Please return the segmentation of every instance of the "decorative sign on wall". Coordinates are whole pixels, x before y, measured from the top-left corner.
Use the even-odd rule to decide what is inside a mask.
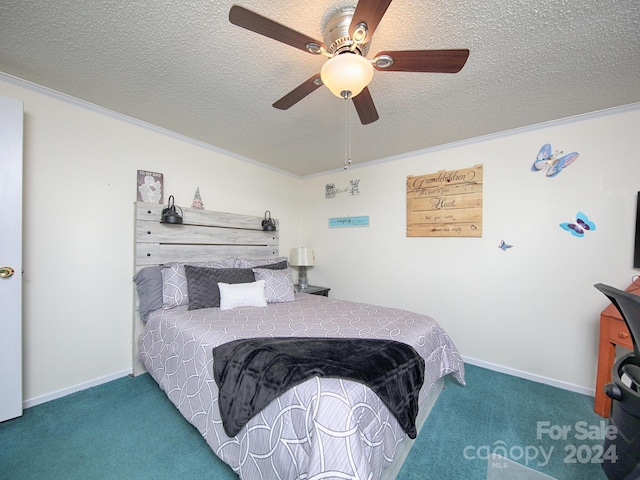
[[[483,175],[483,165],[477,165],[473,167],[461,170],[441,171],[434,174],[407,177],[407,237],[482,237]]]
[[[137,170],[137,200],[149,203],[164,204],[163,193],[163,173],[152,172],[143,170]]]
[[[360,195],[359,186],[360,179],[349,180],[349,185],[343,188],[337,188],[335,184],[336,183],[326,184],[325,189],[325,199],[335,198],[337,194],[342,193],[349,193],[349,195]]]
[[[369,216],[345,217],[341,217],[329,218],[329,228],[336,228],[359,227],[369,227]]]

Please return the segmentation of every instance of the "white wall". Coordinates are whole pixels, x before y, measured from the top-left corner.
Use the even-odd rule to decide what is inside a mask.
[[[268,208],[280,222],[281,255],[294,245],[314,246],[318,265],[309,271],[310,283],[332,287],[331,296],[410,309],[434,316],[447,329],[465,357],[480,363],[521,373],[579,390],[593,390],[599,313],[608,303],[591,285],[600,281],[624,288],[631,281],[636,192],[640,189],[639,106],[552,124],[406,156],[402,158],[302,180],[270,170],[211,149],[83,107],[46,92],[0,79],[0,95],[23,99],[25,107],[24,222],[24,397],[29,401],[49,398],[76,386],[130,371],[133,252],[133,212],[137,169],[164,172],[166,193],[175,195],[177,205],[190,206],[196,187],[200,189],[206,209],[260,215]],[[482,238],[405,238],[406,177],[484,164],[484,234]],[[581,156],[554,180],[529,170],[540,146],[547,142],[566,151],[577,150]],[[579,240],[559,228],[558,223],[570,220],[581,209],[597,223],[597,230]],[[328,217],[370,215],[371,227],[355,229],[327,229]],[[350,179],[360,179],[360,195],[324,199],[326,182],[344,189]],[[497,248],[501,238],[515,246],[506,253]],[[353,145],[353,156],[357,162],[357,145]]]
[[[24,100],[25,115],[24,188],[24,319],[24,399],[32,403],[94,380],[128,372],[131,368],[133,284],[133,205],[136,199],[136,175],[138,168],[164,173],[165,195],[174,194],[177,205],[190,206],[198,186],[206,209],[262,216],[267,208],[281,221],[280,240],[283,254],[299,241],[295,226],[300,216],[298,199],[299,179],[145,128],[33,89],[0,80],[0,95]]]
[[[331,296],[415,310],[433,316],[447,329],[463,355],[472,361],[580,391],[593,391],[596,365],[599,312],[609,303],[592,285],[601,281],[625,289],[636,272],[632,268],[637,193],[640,189],[640,134],[640,105],[558,122],[410,155],[399,159],[303,180],[306,199],[302,243],[315,249],[317,265],[309,270],[309,283],[331,287]],[[470,167],[476,164],[484,164],[483,238],[406,238],[406,177]],[[545,142],[566,152],[579,151],[580,157],[555,178],[546,178],[543,173],[529,171],[539,149]],[[560,228],[559,223],[570,221],[580,209],[596,223],[597,230],[578,239]],[[370,215],[371,227],[328,229],[328,217]],[[343,193],[325,200],[325,184],[334,182],[338,189],[345,188],[351,179],[360,179],[358,197]],[[504,252],[497,247],[502,239],[514,247]],[[353,159],[357,159],[357,145],[352,145]]]

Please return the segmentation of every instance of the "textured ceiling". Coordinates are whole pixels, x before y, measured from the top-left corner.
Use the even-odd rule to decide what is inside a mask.
[[[32,82],[302,177],[343,167],[345,147],[345,102],[322,87],[285,112],[270,105],[320,70],[323,59],[230,24],[227,15],[234,2],[321,41],[324,24],[332,12],[356,2],[348,0],[141,0],[137,1],[107,0],[96,2],[77,0],[4,0],[0,5],[0,72]],[[393,0],[375,33],[368,57],[382,50],[468,48],[471,53],[468,62],[459,74],[376,72],[369,88],[381,119],[367,126],[361,126],[351,102],[347,103],[353,123],[351,152],[354,165],[474,137],[640,101],[640,2],[635,0]]]

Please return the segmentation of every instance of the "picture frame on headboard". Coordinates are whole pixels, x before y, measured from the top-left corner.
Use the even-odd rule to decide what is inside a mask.
[[[155,204],[164,204],[163,173],[161,173],[142,170],[137,170],[137,201]]]

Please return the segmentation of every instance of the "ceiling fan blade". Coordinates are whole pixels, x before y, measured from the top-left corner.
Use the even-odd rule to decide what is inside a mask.
[[[322,82],[316,82],[316,79],[320,79],[320,74],[316,74],[274,103],[272,106],[278,109],[285,110],[289,108],[301,100],[321,86],[322,86]]]
[[[391,2],[391,0],[360,0],[357,4],[349,29],[350,38],[354,38],[354,31],[359,23],[365,23],[368,29],[367,38],[370,39]]]
[[[451,49],[449,50],[424,50],[402,51],[386,51],[378,53],[376,57],[388,56],[393,59],[393,63],[387,67],[377,67],[374,58],[374,67],[379,71],[429,72],[438,73],[456,73],[460,71],[465,64],[469,55],[469,49]]]
[[[233,5],[230,10],[229,15],[230,22],[236,25],[294,47],[309,53],[310,51],[307,47],[308,44],[314,44],[320,47],[325,48],[324,44],[314,39],[256,13],[237,5]]]
[[[366,125],[378,121],[379,117],[368,88],[367,86],[359,94],[352,99],[360,120],[363,125]]]

